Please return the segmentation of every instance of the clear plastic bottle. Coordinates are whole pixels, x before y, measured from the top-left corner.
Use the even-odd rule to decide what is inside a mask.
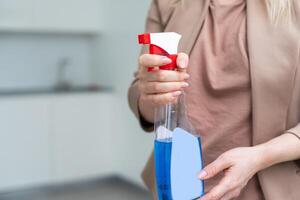
[[[204,193],[204,183],[197,178],[197,173],[201,170],[203,165],[202,158],[201,141],[188,119],[187,117],[185,105],[185,98],[184,93],[178,98],[177,103],[164,105],[155,108],[154,124],[156,137],[154,146],[156,181],[158,197],[159,200],[190,200],[200,198]],[[139,44],[150,44],[150,54],[155,54],[167,56],[172,60],[172,63],[158,67],[162,70],[176,70],[177,48],[181,36],[176,33],[148,33],[146,34],[139,35]],[[150,67],[148,71],[151,72],[152,68]]]

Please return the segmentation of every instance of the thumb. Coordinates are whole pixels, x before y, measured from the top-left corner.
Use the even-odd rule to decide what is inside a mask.
[[[199,173],[198,178],[202,180],[208,179],[215,176],[216,175],[222,171],[230,167],[230,165],[231,165],[229,161],[221,155],[213,162],[208,165]]]
[[[183,53],[178,53],[177,62],[178,70],[181,71],[185,71],[188,66],[189,58],[189,56],[187,54]]]

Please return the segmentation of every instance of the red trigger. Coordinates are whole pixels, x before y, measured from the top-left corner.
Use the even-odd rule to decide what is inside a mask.
[[[165,56],[171,59],[172,61],[172,62],[166,65],[160,66],[159,69],[164,70],[175,70],[177,67],[176,61],[177,59],[177,55],[171,55],[169,54],[163,49],[158,46],[151,44],[150,43],[150,48],[149,50],[150,54],[153,54]],[[149,67],[148,69],[149,73],[151,71],[153,71],[153,67]]]

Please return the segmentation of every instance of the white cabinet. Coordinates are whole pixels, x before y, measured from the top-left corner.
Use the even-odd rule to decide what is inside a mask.
[[[48,32],[56,32],[79,33],[90,33],[94,34],[99,32],[101,24],[100,21],[100,0],[0,0],[0,31]]]
[[[17,187],[22,187],[28,185],[40,184],[48,181],[49,177],[49,152],[48,144],[49,132],[49,117],[48,113],[49,101],[42,98],[33,99],[29,98],[23,98],[21,99],[15,98],[0,99],[0,120],[1,124],[0,129],[0,158],[1,162],[0,167],[0,186],[1,190]]]
[[[52,123],[53,131],[52,129],[53,166],[53,170],[51,176],[55,181],[65,181],[93,177],[98,177],[102,175],[112,173],[111,163],[112,153],[111,149],[112,148],[112,122],[113,95],[107,94],[91,94],[89,95],[74,95],[58,97],[58,96],[54,98],[51,112]]]
[[[33,186],[39,184],[55,183],[97,177],[113,173],[112,161],[113,137],[113,122],[112,118],[115,113],[112,113],[115,98],[113,94],[107,93],[79,93],[77,94],[45,95],[36,95],[32,96],[0,98],[0,168],[0,192],[10,189],[14,189]]]

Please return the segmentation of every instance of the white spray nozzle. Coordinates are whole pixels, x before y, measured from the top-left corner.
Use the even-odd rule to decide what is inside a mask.
[[[177,54],[178,49],[178,45],[181,38],[181,35],[178,34],[174,32],[165,32],[161,33],[151,33],[150,36],[151,44],[158,46],[166,51],[170,54]]]

